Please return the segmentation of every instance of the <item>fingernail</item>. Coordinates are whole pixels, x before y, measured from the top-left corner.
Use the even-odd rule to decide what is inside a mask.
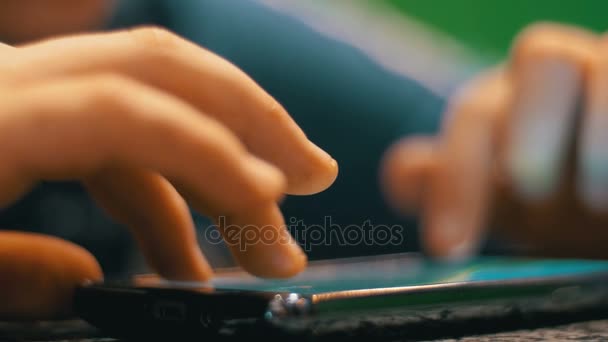
[[[320,181],[317,186],[320,190],[325,189],[332,185],[335,181],[338,175],[339,167],[337,161],[328,153],[324,150],[313,143],[314,148],[316,149],[316,153],[324,159],[326,163],[328,172],[326,178]]]
[[[516,190],[527,199],[538,200],[545,198],[556,189],[569,142],[569,134],[573,126],[576,113],[581,81],[580,71],[573,63],[555,58],[531,60],[518,71],[520,76],[515,98],[508,154],[508,165]]]

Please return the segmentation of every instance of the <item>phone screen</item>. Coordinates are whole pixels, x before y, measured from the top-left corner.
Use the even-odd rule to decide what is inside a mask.
[[[332,292],[379,288],[402,287],[433,284],[514,280],[538,280],[556,277],[560,278],[582,276],[608,272],[608,261],[593,260],[535,259],[504,257],[480,257],[465,263],[455,264],[448,264],[429,261],[415,254],[394,255],[364,258],[343,259],[314,262],[300,275],[286,280],[270,280],[257,278],[238,271],[221,271],[208,285],[216,289],[245,290],[273,292],[295,292],[305,295]],[[192,283],[191,286],[200,287],[202,283]],[[182,287],[190,285],[183,282]],[[171,286],[177,285],[174,281]]]
[[[560,318],[583,312],[594,312],[608,308],[608,261],[593,260],[539,259],[504,257],[480,257],[464,263],[452,264],[432,262],[416,253],[311,262],[304,272],[290,279],[278,280],[260,279],[237,269],[227,269],[216,271],[216,277],[208,282],[178,282],[143,276],[125,283],[104,282],[81,287],[75,298],[76,311],[86,320],[98,326],[123,334],[147,332],[154,334],[166,333],[172,336],[178,333],[222,334],[226,332],[243,333],[243,338],[250,338],[253,331],[265,337],[268,333],[309,334],[316,336],[335,336],[370,327],[365,333],[388,331],[410,334],[412,329],[437,333],[429,322],[440,322],[458,329],[472,320],[502,319],[517,323],[551,318],[556,312]]]

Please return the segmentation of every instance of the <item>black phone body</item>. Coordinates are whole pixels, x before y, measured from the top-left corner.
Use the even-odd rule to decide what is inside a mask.
[[[258,336],[263,338],[288,336],[294,338],[326,337],[334,340],[355,335],[360,336],[393,338],[420,335],[424,337],[449,334],[449,328],[462,330],[463,324],[476,324],[475,329],[492,331],[492,322],[502,318],[502,324],[524,324],[528,321],[551,318],[563,320],[573,315],[604,314],[608,307],[608,261],[528,259],[499,257],[484,257],[462,264],[441,264],[427,261],[414,253],[312,262],[303,274],[289,280],[262,280],[235,270],[220,271],[214,280],[204,283],[167,281],[151,277],[141,277],[125,282],[110,282],[87,284],[77,289],[74,300],[76,312],[88,322],[115,335],[125,336],[208,337]]]

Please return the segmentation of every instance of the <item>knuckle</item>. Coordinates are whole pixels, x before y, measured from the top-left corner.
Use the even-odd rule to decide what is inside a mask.
[[[93,77],[86,82],[84,94],[87,107],[91,109],[89,115],[100,116],[100,119],[106,120],[111,119],[124,120],[132,111],[128,110],[134,94],[133,94],[135,82],[123,76],[112,74],[106,74]]]
[[[101,102],[104,104],[120,102],[125,96],[125,92],[132,83],[127,78],[119,75],[111,74],[105,74],[93,77],[90,81],[88,89],[88,95],[90,100],[97,104]]]
[[[268,95],[267,98],[263,102],[263,108],[260,119],[266,123],[271,127],[274,125],[283,121],[287,115],[285,110],[275,99]]]
[[[149,130],[148,126],[152,120],[141,120],[146,114],[136,102],[147,95],[144,88],[135,81],[123,76],[112,73],[94,76],[83,81],[82,94],[83,107],[80,113],[87,113],[80,119],[87,127],[87,139],[93,142],[92,145],[100,146],[100,150],[95,153],[111,155],[115,158],[123,158],[125,151],[138,147],[134,145],[126,148],[124,139],[131,139],[135,136],[141,137],[146,135],[140,132]]]
[[[519,58],[546,53],[548,51],[554,50],[561,45],[560,39],[564,31],[563,27],[559,25],[551,23],[539,23],[530,26],[523,30],[516,38],[513,48],[513,53],[515,58]]]
[[[279,120],[283,118],[286,114],[286,111],[280,103],[270,96],[267,97],[265,106],[266,110],[266,116],[271,120]]]
[[[178,52],[183,45],[184,40],[174,33],[164,28],[155,26],[144,26],[131,29],[126,32],[132,42],[132,48],[129,52],[132,56],[133,60],[152,67],[160,67],[164,68],[168,66],[179,64]]]
[[[142,48],[147,51],[151,52],[162,51],[169,51],[177,46],[180,38],[172,32],[162,27],[154,26],[144,26],[132,29],[128,31],[137,46]]]
[[[547,22],[541,22],[530,26],[523,30],[515,39],[512,49],[512,55],[513,63],[517,64],[529,59],[550,58],[555,58],[568,60],[576,62],[582,61],[593,56],[596,38],[593,34],[586,30],[570,26]]]
[[[501,108],[507,105],[504,103],[508,97],[509,91],[509,85],[508,80],[503,69],[500,68],[496,69],[492,69],[472,80],[455,93],[448,103],[448,118],[445,120],[452,120],[455,114],[462,118],[473,120],[477,120],[485,118],[492,118],[499,114]]]

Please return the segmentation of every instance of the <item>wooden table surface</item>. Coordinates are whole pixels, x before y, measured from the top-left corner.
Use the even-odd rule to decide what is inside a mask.
[[[425,341],[537,341],[555,340],[560,341],[597,341],[608,340],[608,319],[578,322],[555,326],[532,329],[509,331],[490,334],[474,335],[449,339],[422,340]],[[59,342],[112,342],[121,340],[105,336],[94,328],[80,321],[70,321],[68,322],[40,323],[23,324],[19,323],[0,323],[0,341],[26,341],[31,342],[36,341]]]

